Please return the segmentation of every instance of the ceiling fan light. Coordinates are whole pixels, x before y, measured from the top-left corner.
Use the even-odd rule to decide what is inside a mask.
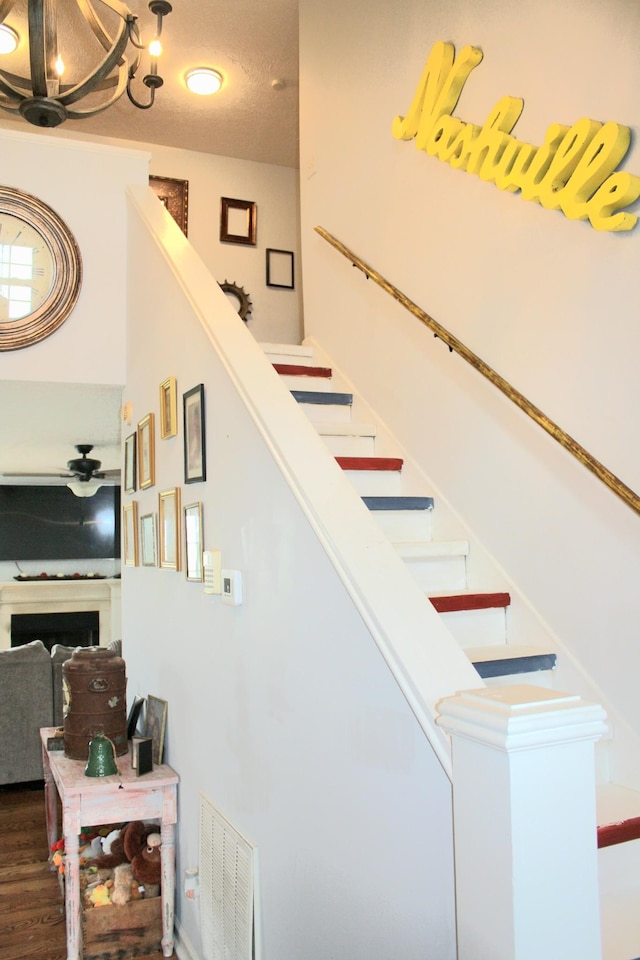
[[[83,498],[91,497],[95,495],[102,485],[98,480],[93,478],[85,481],[79,479],[75,479],[67,483],[67,486],[75,496]]]
[[[219,91],[223,83],[223,77],[219,72],[211,68],[205,67],[201,67],[189,70],[185,76],[185,81],[189,90],[194,93],[203,96],[211,95]]]
[[[17,49],[19,38],[18,33],[6,24],[0,24],[0,54],[11,54]]]

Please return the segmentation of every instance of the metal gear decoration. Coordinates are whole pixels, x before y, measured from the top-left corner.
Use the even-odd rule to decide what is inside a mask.
[[[226,280],[219,285],[223,292],[236,298],[238,302],[238,313],[241,319],[246,322],[248,314],[251,314],[252,304],[249,295],[244,289],[231,282]]]

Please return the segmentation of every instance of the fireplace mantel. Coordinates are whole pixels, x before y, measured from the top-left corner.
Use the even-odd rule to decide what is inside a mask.
[[[120,637],[120,605],[121,579],[44,579],[38,580],[0,582],[0,649],[9,648],[11,643],[11,614],[67,612],[97,610],[99,614],[100,630],[100,644],[104,645]]]

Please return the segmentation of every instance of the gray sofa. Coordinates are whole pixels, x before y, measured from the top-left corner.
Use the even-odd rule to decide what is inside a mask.
[[[50,654],[39,639],[24,645],[0,651],[0,786],[43,779],[41,744],[39,733],[41,727],[61,726],[63,722],[63,696],[62,673],[63,664],[73,653],[76,648],[60,644],[54,645]],[[121,656],[121,640],[115,640],[108,647]]]

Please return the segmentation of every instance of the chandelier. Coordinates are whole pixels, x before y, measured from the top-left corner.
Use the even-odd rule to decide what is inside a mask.
[[[166,0],[150,0],[149,11],[157,17],[155,35],[149,45],[142,44],[136,16],[119,0],[27,0],[23,24],[29,44],[19,43],[12,57],[16,59],[15,73],[0,67],[0,108],[20,115],[30,123],[40,127],[56,127],[67,119],[82,119],[107,109],[126,92],[130,101],[139,109],[148,109],[153,105],[156,91],[164,82],[158,71],[157,61],[162,50],[160,40],[163,18],[171,12],[173,6]],[[0,0],[0,29],[20,37],[19,11],[11,18],[17,0]],[[141,80],[148,90],[145,103],[135,98],[132,87],[144,50],[150,56],[150,70]],[[71,80],[65,83],[67,68],[65,57],[69,60]]]

